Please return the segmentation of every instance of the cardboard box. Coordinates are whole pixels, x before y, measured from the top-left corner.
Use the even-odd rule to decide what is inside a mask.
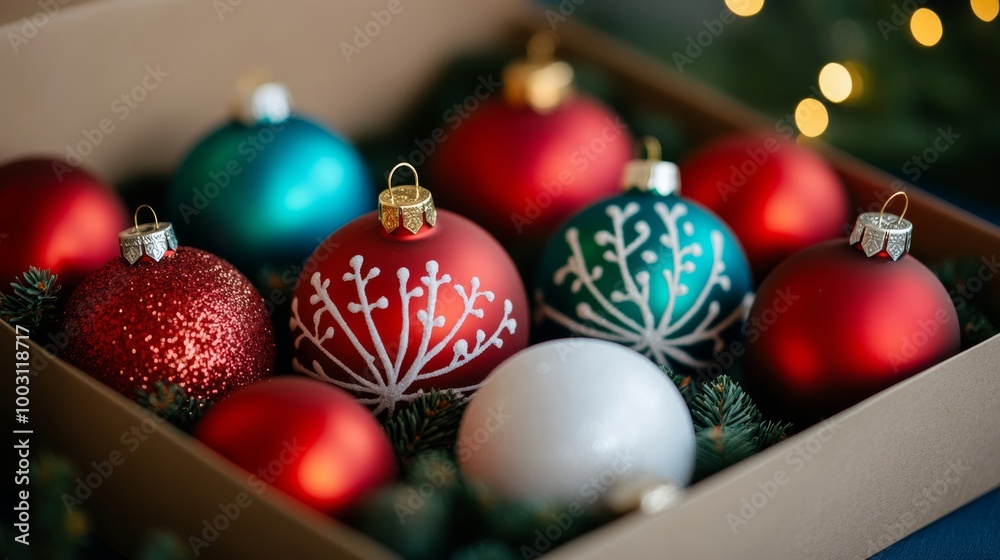
[[[36,152],[84,154],[83,164],[112,182],[141,170],[169,171],[194,139],[226,115],[224,102],[238,76],[252,67],[267,66],[293,90],[297,109],[334,125],[351,137],[389,131],[455,53],[498,43],[545,23],[536,11],[518,0],[488,2],[385,0],[361,4],[298,0],[292,2],[92,0],[63,5],[57,0],[51,4],[17,1],[0,13],[0,34],[11,44],[0,49],[0,67],[5,69],[0,119],[8,133],[0,137],[0,160]],[[656,515],[630,514],[555,551],[550,558],[814,558],[864,558],[1000,484],[1000,417],[987,411],[1000,409],[1000,337],[995,337],[691,488],[680,505]],[[105,462],[118,462],[82,502],[95,516],[97,535],[128,556],[133,554],[149,527],[161,527],[207,540],[198,553],[204,558],[393,558],[392,554],[369,538],[269,490],[259,495],[246,483],[248,475],[33,343],[30,415],[34,450],[44,446],[75,459],[85,477]],[[772,128],[774,122],[593,30],[568,22],[557,25],[566,52],[601,67],[638,102],[677,118],[700,138],[740,129]],[[1000,230],[913,188],[908,216],[917,224],[912,253],[926,262],[957,254],[992,257],[1000,247]],[[855,205],[866,208],[902,183],[832,149],[822,149],[846,183]],[[214,538],[205,528],[231,503],[251,501]],[[124,117],[114,104],[145,81],[147,92]],[[13,349],[15,331],[0,325],[0,346]],[[109,118],[114,130],[100,136],[90,133]],[[361,51],[349,57],[341,49],[345,41]],[[4,413],[11,413],[11,399],[3,399]],[[142,433],[138,446],[128,433]],[[392,7],[391,19],[378,15]]]

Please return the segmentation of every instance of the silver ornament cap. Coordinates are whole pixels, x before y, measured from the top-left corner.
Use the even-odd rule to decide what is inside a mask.
[[[904,218],[908,204],[908,196],[900,190],[888,198],[879,212],[867,212],[859,215],[849,239],[851,246],[860,244],[867,256],[872,257],[884,251],[895,261],[908,252],[910,247],[913,228],[912,223]],[[905,203],[903,211],[900,215],[885,212],[887,205],[898,196],[902,196]]]
[[[647,159],[638,159],[628,162],[624,169],[621,182],[623,190],[630,190],[634,189],[643,192],[652,192],[661,196],[667,196],[679,192],[680,180],[679,169],[676,164],[661,160],[661,148],[659,142],[651,136],[647,136],[642,139],[647,155]]]
[[[171,222],[159,222],[154,210],[149,205],[141,205],[136,210],[134,216],[134,226],[119,233],[119,240],[121,256],[132,266],[145,255],[158,262],[162,259],[168,250],[177,250],[178,242]],[[147,208],[153,213],[154,223],[138,224],[138,214],[143,208]]]

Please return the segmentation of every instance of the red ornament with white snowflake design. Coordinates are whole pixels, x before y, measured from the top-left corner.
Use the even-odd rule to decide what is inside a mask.
[[[430,192],[416,184],[391,187],[378,195],[379,210],[359,217],[331,234],[305,263],[292,303],[291,325],[295,350],[293,369],[351,391],[377,414],[391,414],[400,402],[411,401],[421,391],[450,388],[468,394],[476,389],[497,364],[527,345],[527,296],[514,265],[498,242],[476,224],[456,214],[435,208]]]

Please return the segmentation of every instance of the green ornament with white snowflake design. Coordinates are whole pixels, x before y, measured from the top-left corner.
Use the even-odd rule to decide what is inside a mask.
[[[571,336],[598,338],[623,344],[680,373],[720,375],[742,349],[733,347],[740,339],[745,311],[751,300],[751,275],[745,254],[735,235],[721,219],[701,205],[678,195],[679,173],[675,164],[659,160],[658,146],[647,141],[649,159],[630,161],[623,173],[624,194],[590,206],[571,218],[550,240],[542,256],[535,283],[538,308],[536,334],[544,339]]]

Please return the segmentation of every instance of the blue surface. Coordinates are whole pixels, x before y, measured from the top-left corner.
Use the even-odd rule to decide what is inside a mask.
[[[922,559],[945,560],[981,560],[1000,559],[1000,488],[993,491],[924,528],[871,557],[870,560],[903,560]]]

